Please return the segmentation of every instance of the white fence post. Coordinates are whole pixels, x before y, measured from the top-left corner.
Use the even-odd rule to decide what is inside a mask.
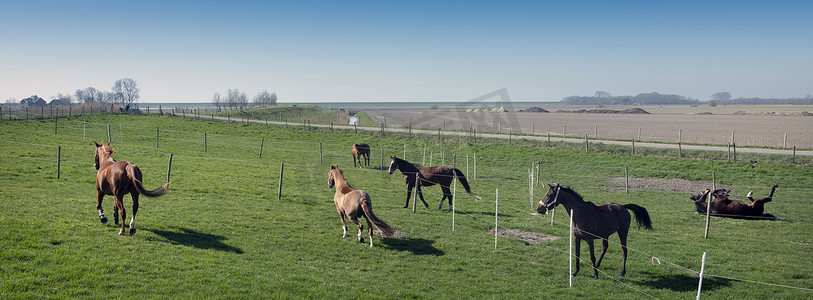
[[[701,266],[701,271],[700,271],[698,287],[698,291],[696,299],[699,300],[701,291],[702,289],[702,283],[704,272],[705,263],[706,257],[706,252],[704,252],[702,257]]]

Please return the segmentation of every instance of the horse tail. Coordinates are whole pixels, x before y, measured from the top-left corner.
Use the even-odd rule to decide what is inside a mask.
[[[386,223],[376,217],[372,210],[371,200],[369,202],[369,196],[365,193],[359,200],[364,214],[366,218],[372,222],[381,232],[383,236],[388,237],[393,235],[394,233],[393,229]]]
[[[647,211],[644,207],[633,204],[627,204],[622,206],[629,210],[630,210],[634,213],[636,220],[637,224],[639,228],[643,226],[645,229],[652,230],[652,226],[650,217]]]
[[[128,176],[132,179],[134,185],[139,194],[149,197],[158,197],[166,193],[168,189],[169,181],[162,186],[154,190],[146,190],[141,182],[142,174],[140,170],[136,165],[132,164],[128,164],[126,168]]]
[[[465,189],[467,193],[471,195],[471,190],[469,185],[465,176],[459,169],[455,168],[453,170],[462,184]]]

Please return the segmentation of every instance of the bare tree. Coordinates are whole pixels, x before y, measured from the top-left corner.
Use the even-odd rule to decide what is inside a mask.
[[[718,101],[727,101],[731,99],[731,94],[727,92],[718,92],[711,95],[712,99]]]
[[[213,95],[212,102],[216,107],[218,112],[222,111],[221,110],[221,106],[223,105],[223,100],[220,93],[218,92],[217,92]]]
[[[72,104],[73,100],[73,98],[70,94],[66,94],[58,93],[57,95],[52,98],[52,102],[50,103],[54,103],[55,100],[60,105],[68,105]]]
[[[260,93],[253,98],[253,104],[256,106],[264,106],[262,107],[276,106],[277,97],[275,93],[269,93],[267,90]]]
[[[140,96],[139,95],[140,90],[137,86],[136,81],[131,78],[124,78],[116,81],[113,87],[113,91],[119,98],[124,104],[132,104],[133,102],[137,102]]]
[[[602,98],[610,98],[611,96],[612,95],[608,92],[604,91],[596,91],[595,93],[595,97]]]
[[[16,98],[12,97],[8,98],[5,101],[6,104],[17,104],[19,103]]]
[[[80,103],[87,103],[100,102],[102,97],[102,92],[93,87],[89,87],[84,89],[77,89],[75,93],[75,99]]]

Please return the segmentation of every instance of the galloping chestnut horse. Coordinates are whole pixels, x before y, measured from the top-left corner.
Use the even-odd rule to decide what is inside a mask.
[[[728,198],[730,190],[724,189],[718,189],[712,192],[714,199],[711,204],[711,215],[734,217],[741,216],[758,216],[775,217],[769,214],[764,214],[764,204],[772,201],[772,197],[779,184],[775,184],[772,188],[769,197],[754,200],[750,191],[747,196],[751,203],[746,203],[742,201]],[[706,200],[710,191],[708,188],[703,193],[697,194],[690,197],[695,203],[697,212],[705,215],[708,206]]]
[[[642,226],[646,229],[652,230],[650,217],[646,209],[634,204],[621,205],[616,203],[608,203],[600,206],[584,201],[580,195],[571,189],[557,185],[549,185],[550,189],[539,203],[537,209],[538,213],[546,213],[557,205],[562,204],[569,214],[573,209],[573,232],[576,261],[576,267],[572,276],[576,277],[580,267],[580,241],[585,240],[588,245],[594,272],[594,278],[598,280],[598,273],[597,269],[600,265],[608,247],[608,237],[617,231],[622,247],[622,270],[620,275],[624,276],[626,272],[627,246],[627,236],[631,219],[628,209],[633,211],[639,228]],[[601,239],[602,245],[602,251],[596,263],[593,239]]]
[[[123,203],[123,198],[125,194],[130,193],[133,201],[133,207],[132,218],[129,225],[130,235],[135,234],[135,217],[137,213],[139,204],[139,193],[149,197],[157,197],[163,195],[168,189],[168,182],[158,189],[150,191],[145,189],[142,184],[142,174],[139,168],[135,164],[125,161],[116,161],[110,156],[115,150],[108,144],[100,144],[93,142],[96,146],[94,167],[98,170],[96,179],[97,199],[97,210],[102,224],[107,224],[107,220],[102,209],[102,200],[105,195],[114,195],[114,223],[119,224],[118,214],[121,213],[121,229],[118,235],[123,235],[125,230],[124,220],[126,219],[126,212]]]
[[[365,191],[352,188],[343,177],[343,172],[339,169],[337,165],[332,165],[329,172],[328,187],[331,188],[335,187],[336,191],[334,197],[334,201],[341,220],[343,232],[342,238],[345,238],[347,234],[346,217],[349,217],[351,221],[357,225],[359,230],[358,235],[359,242],[364,243],[362,235],[363,226],[357,219],[362,216],[366,219],[368,227],[368,236],[370,240],[370,247],[373,247],[372,235],[373,229],[373,223],[380,230],[383,236],[388,237],[392,235],[393,231],[389,225],[376,217],[372,210],[372,201],[369,195]]]
[[[425,167],[417,164],[413,164],[405,160],[392,156],[388,171],[391,175],[397,168],[404,176],[405,182],[407,186],[407,194],[405,208],[407,208],[409,203],[412,190],[416,183],[416,173],[420,180],[415,191],[427,209],[428,205],[424,200],[421,188],[423,186],[431,186],[437,184],[440,186],[444,194],[439,203],[438,209],[440,209],[445,198],[449,198],[449,209],[451,210],[453,198],[451,191],[451,185],[456,175],[469,195],[471,195],[471,190],[465,176],[459,169],[440,166]]]
[[[369,168],[370,162],[370,145],[362,143],[360,144],[354,144],[352,147],[351,152],[353,156],[354,161],[354,166],[355,168],[358,161],[358,166],[361,167],[363,166],[361,160],[363,156],[364,162]]]

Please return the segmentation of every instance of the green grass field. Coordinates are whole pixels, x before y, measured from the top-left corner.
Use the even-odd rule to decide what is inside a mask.
[[[810,166],[671,158],[515,145],[494,141],[472,144],[446,140],[439,144],[436,136],[408,138],[404,135],[304,129],[300,126],[243,125],[156,116],[95,115],[59,120],[56,134],[54,120],[0,121],[0,299],[55,298],[456,298],[597,298],[606,299],[653,298],[684,299],[696,296],[702,252],[707,252],[702,298],[772,298],[795,299],[813,297],[812,257],[813,171]],[[556,182],[572,186],[590,202],[636,203],[649,209],[655,231],[630,230],[627,276],[620,278],[620,253],[617,237],[613,235],[597,281],[592,278],[586,244],[582,246],[582,271],[568,288],[568,217],[560,208],[553,227],[549,215],[536,215],[533,208],[548,189],[542,183]],[[152,190],[165,182],[172,153],[170,192],[161,198],[142,198],[134,236],[119,236],[115,224],[100,225],[95,208],[93,141],[108,141],[108,124],[116,159],[134,162],[143,170],[145,187]],[[764,197],[775,182],[781,184],[766,211],[789,221],[776,221],[712,218],[709,239],[703,238],[706,217],[696,214],[688,193],[647,190],[626,193],[603,190],[617,186],[606,179],[623,176],[627,166],[630,177],[700,180],[710,181],[713,170],[718,183],[732,186],[737,199],[753,189],[756,197]],[[389,175],[381,169],[382,157],[405,155],[410,162],[453,165],[467,173],[473,190],[483,200],[475,201],[458,187],[455,213],[435,209],[441,196],[439,187],[423,191],[430,208],[404,209],[405,187],[401,173]],[[396,238],[374,237],[374,249],[358,242],[352,225],[345,240],[326,180],[330,164],[339,164],[350,184],[371,194],[376,215],[400,233]],[[512,229],[553,235],[561,238],[533,245],[519,239],[500,237],[494,245],[496,189],[499,193],[498,230]],[[372,145],[372,168],[353,169],[349,146],[362,141]],[[528,172],[535,162],[542,162],[534,199],[530,200]],[[277,200],[281,166],[284,162],[282,198]],[[113,199],[108,195],[103,206],[111,218]],[[61,152],[59,179],[57,175],[57,152]],[[125,197],[125,207],[131,212],[130,196]]]

